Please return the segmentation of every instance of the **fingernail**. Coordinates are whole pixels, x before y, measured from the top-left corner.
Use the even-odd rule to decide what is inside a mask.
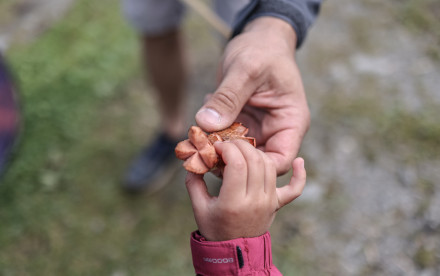
[[[203,121],[208,124],[211,125],[216,125],[220,124],[221,120],[221,118],[220,114],[216,111],[210,108],[204,108],[197,112],[196,117],[198,120]]]
[[[305,162],[303,158],[302,161],[302,168],[305,168]]]

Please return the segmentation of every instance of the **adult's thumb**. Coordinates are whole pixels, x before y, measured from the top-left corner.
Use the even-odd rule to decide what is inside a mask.
[[[256,85],[246,74],[233,72],[230,71],[229,73],[225,74],[224,78],[215,92],[209,99],[200,109],[197,113],[195,118],[198,125],[207,132],[217,131],[229,127],[234,122],[244,106],[256,89]]]

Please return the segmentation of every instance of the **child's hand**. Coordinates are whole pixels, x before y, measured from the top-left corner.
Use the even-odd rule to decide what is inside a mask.
[[[223,183],[218,197],[213,197],[208,193],[207,188],[202,176],[191,173],[187,174],[186,184],[193,207],[196,222],[200,232],[207,240],[214,241],[229,240],[242,237],[255,237],[264,234],[269,228],[273,221],[276,211],[296,198],[301,194],[306,182],[306,173],[304,167],[304,159],[296,158],[293,162],[293,175],[288,185],[276,189],[276,171],[273,161],[263,152],[240,140],[235,140],[230,142],[219,142],[214,144],[217,152],[222,158],[226,165],[223,174]]]

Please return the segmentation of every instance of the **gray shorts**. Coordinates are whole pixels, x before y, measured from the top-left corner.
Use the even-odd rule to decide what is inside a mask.
[[[134,28],[139,32],[145,35],[155,35],[160,34],[175,28],[180,25],[185,11],[185,6],[178,0],[122,0],[122,7],[124,15]],[[231,26],[237,12],[250,2],[250,0],[214,0],[214,10],[225,22]]]

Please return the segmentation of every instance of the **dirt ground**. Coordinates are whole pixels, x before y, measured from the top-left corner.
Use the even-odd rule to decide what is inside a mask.
[[[287,275],[419,275],[432,276],[440,274],[440,129],[438,124],[440,101],[440,60],[438,54],[439,38],[430,31],[434,23],[425,19],[426,25],[417,25],[411,16],[418,6],[411,1],[360,1],[338,0],[324,2],[320,17],[311,30],[303,48],[298,51],[297,58],[305,85],[312,116],[311,127],[304,141],[300,154],[305,158],[308,180],[304,193],[295,203],[281,211],[272,228],[274,255],[279,257],[275,264]],[[200,105],[203,94],[214,90],[214,73],[220,48],[214,38],[208,41],[199,37],[200,19],[193,14],[186,26],[194,29],[187,33],[193,72],[190,87],[193,92],[191,103],[193,112]],[[129,95],[126,99],[136,120],[131,123],[139,143],[151,134],[135,127],[140,124],[144,129],[154,130],[158,121],[157,114],[145,109],[138,102],[142,98],[150,108],[155,102],[151,99],[143,99],[144,90],[152,90],[139,79],[135,79],[128,87]],[[7,23],[9,32],[3,32],[0,41],[3,49],[7,49],[18,35]],[[45,12],[34,12],[31,18],[41,18],[30,25],[46,26]],[[185,190],[180,188],[175,190],[166,189],[160,196],[172,198]],[[169,186],[182,187],[184,173],[180,171]],[[431,11],[421,9],[428,16],[439,10],[439,5],[431,1],[424,1],[431,4]],[[42,2],[60,3],[59,11],[66,11],[71,1],[47,1]],[[115,115],[122,111],[118,101],[108,107]],[[214,190],[218,182],[213,177],[209,179]],[[38,28],[28,37],[33,37],[43,30]],[[287,176],[279,179],[280,185],[287,182]],[[292,263],[297,270],[292,271]]]

